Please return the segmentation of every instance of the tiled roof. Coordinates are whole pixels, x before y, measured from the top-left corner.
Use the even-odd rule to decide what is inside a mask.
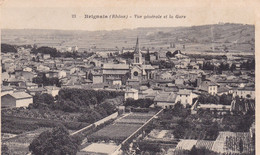
[[[1,86],[1,91],[4,91],[13,90],[13,88],[9,86]]]
[[[129,71],[127,70],[118,70],[114,69],[116,70],[103,70],[103,74],[109,74],[107,75],[112,74],[117,74],[115,75],[119,74],[117,75],[123,75],[127,73]]]
[[[33,97],[27,93],[23,92],[15,92],[17,93],[9,94],[12,96],[17,99],[29,98]]]
[[[128,70],[129,69],[129,65],[123,64],[104,64],[103,69],[107,69],[112,70],[110,69],[114,70],[113,69]]]
[[[162,92],[164,93],[160,93],[155,97],[154,101],[159,102],[175,102],[177,95],[174,93],[168,93]]]
[[[180,89],[182,90],[178,90],[180,91],[176,94],[181,95],[188,95],[193,91],[185,89],[184,90]]]

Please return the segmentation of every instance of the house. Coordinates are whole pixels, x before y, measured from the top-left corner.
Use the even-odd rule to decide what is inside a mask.
[[[19,79],[21,79],[27,81],[32,81],[33,78],[36,77],[36,74],[31,72],[19,70],[15,71],[15,77]]]
[[[231,111],[231,105],[225,105],[217,104],[219,105],[215,104],[200,104],[196,107],[199,109],[207,109],[211,110],[224,111]]]
[[[129,72],[129,65],[125,64],[104,64],[102,68],[103,77],[103,81],[106,82],[107,82],[108,77],[109,78],[115,78],[119,79],[118,78],[122,79],[126,74],[127,73]]]
[[[205,91],[212,95],[216,95],[218,91],[218,85],[215,83],[211,81],[202,81],[199,87],[200,90]]]
[[[25,84],[27,89],[31,89],[38,88],[38,85],[34,83],[29,82],[25,82],[27,83]]]
[[[157,106],[165,109],[170,108],[170,109],[173,108],[176,102],[177,94],[172,92],[168,93],[169,92],[162,92],[158,94],[157,94],[154,99],[155,106]]]
[[[103,75],[100,73],[94,72],[93,74],[92,72],[93,78],[93,84],[102,83],[103,83]]]
[[[228,95],[230,91],[229,88],[228,88],[224,86],[220,87],[219,86],[217,94],[221,96],[221,95],[225,94]]]
[[[43,54],[42,58],[43,56],[43,59],[47,60],[45,59],[50,59],[51,58],[50,54]]]
[[[7,94],[1,97],[1,105],[2,109],[4,107],[28,107],[29,105],[29,104],[33,103],[33,97],[30,95],[24,92],[16,92],[12,94]]]
[[[181,91],[180,89],[178,93],[177,91],[177,96],[176,100],[178,103],[178,100],[181,104],[185,105],[189,105],[187,104],[192,105],[193,103],[193,99],[197,98],[198,96],[198,95],[194,93],[190,90],[185,89],[181,89]]]
[[[11,78],[11,74],[10,74],[7,72],[3,72],[1,75],[1,81],[8,81],[9,78]]]
[[[126,85],[132,87],[138,87],[140,83],[141,82],[137,79],[129,79],[126,81]]]
[[[57,78],[59,73],[58,71],[49,71],[47,72],[46,73],[46,77],[51,78]]]
[[[139,98],[141,98],[146,99],[144,98],[148,99],[148,98],[152,100],[154,100],[155,96],[159,93],[158,92],[150,88],[145,90],[139,91]],[[141,87],[140,88],[141,90]]]
[[[255,99],[255,89],[252,87],[244,87],[242,88],[237,88],[237,89],[233,91],[233,97],[239,96],[241,98],[246,98]]]
[[[24,70],[22,71],[32,72],[32,68],[28,67],[26,67],[22,69]]]
[[[45,86],[44,88],[46,89],[48,94],[52,95],[54,98],[57,94],[58,95],[60,88],[55,86]]]
[[[61,70],[59,71],[58,72],[58,78],[60,79],[66,77],[67,73],[65,71]]]
[[[122,81],[121,78],[116,78],[110,77],[112,78],[107,78],[107,80],[108,84],[113,85],[122,85]]]
[[[35,96],[36,94],[40,94],[47,93],[47,90],[45,88],[41,87],[37,88],[35,88],[27,89],[27,91],[30,95]]]
[[[37,66],[37,70],[41,72],[49,71],[51,69],[49,67],[39,64],[41,65]]]
[[[7,94],[12,94],[14,92],[14,88],[9,86],[1,86],[1,96],[3,96]]]
[[[138,100],[138,90],[137,90],[133,88],[127,88],[125,92],[125,98],[124,96],[125,100],[129,98],[131,98],[135,100]]]

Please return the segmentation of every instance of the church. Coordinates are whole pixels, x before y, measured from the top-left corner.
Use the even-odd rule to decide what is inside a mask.
[[[138,37],[136,43],[136,44],[134,52],[134,61],[131,65],[130,67],[131,79],[130,81],[143,81],[147,80],[152,79],[154,78],[154,74],[155,68],[150,65],[145,64],[145,60],[143,59],[141,51],[139,46],[139,42]]]

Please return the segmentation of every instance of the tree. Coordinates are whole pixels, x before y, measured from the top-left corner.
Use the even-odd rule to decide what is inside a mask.
[[[194,145],[191,150],[190,153],[190,155],[199,155],[196,147],[194,146],[196,145]]]
[[[1,44],[1,52],[4,53],[17,53],[17,50],[15,46],[13,45],[5,44]]]
[[[232,64],[230,68],[231,72],[235,71],[236,69],[236,65],[234,64]]]
[[[10,155],[11,154],[7,146],[8,145],[6,145],[2,143],[1,148],[1,155]]]
[[[36,94],[33,98],[33,105],[32,103],[33,108],[38,108],[49,107],[53,107],[54,105],[54,97],[52,95],[45,93],[43,94]]]
[[[243,151],[243,141],[244,140],[240,139],[239,144],[239,150],[241,154]]]
[[[54,155],[52,154],[59,155],[65,155],[63,154],[71,155],[75,155],[79,149],[79,146],[81,143],[83,141],[75,137],[70,137],[69,134],[68,130],[62,125],[59,125],[56,127],[51,131],[45,131],[41,133],[38,137],[33,140],[29,146],[29,150],[35,155]]]

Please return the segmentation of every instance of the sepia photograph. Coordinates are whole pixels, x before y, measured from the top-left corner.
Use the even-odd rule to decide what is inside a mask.
[[[241,0],[228,2],[220,1],[198,0],[197,3],[190,1],[162,1],[148,0],[134,1],[116,0],[95,2],[91,0],[48,0],[44,1],[36,0],[4,0],[0,2],[1,16],[0,20],[1,36],[1,155],[8,155],[256,155],[256,104],[257,92],[256,77],[257,51],[256,40],[257,20],[260,16],[257,10],[258,3],[253,0],[246,2]]]

